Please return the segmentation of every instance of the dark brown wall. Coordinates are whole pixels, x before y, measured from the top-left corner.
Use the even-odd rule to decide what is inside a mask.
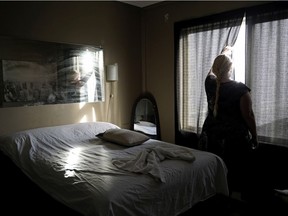
[[[104,59],[105,65],[116,63],[117,61],[119,69],[119,81],[113,84],[114,92],[113,100],[110,104],[110,108],[108,119],[107,117],[109,96],[111,88],[111,83],[106,83],[106,102],[102,103],[94,103],[82,105],[77,104],[45,106],[20,108],[0,108],[0,134],[6,132],[42,126],[72,123],[82,121],[107,120],[116,124],[122,127],[129,127],[132,107],[134,101],[141,92],[141,9],[133,6],[115,1],[64,1],[60,2],[54,1],[11,2],[0,2],[0,18],[1,22],[0,35],[10,36],[36,40],[89,45],[102,46],[104,50]],[[5,125],[1,124],[6,121]]]

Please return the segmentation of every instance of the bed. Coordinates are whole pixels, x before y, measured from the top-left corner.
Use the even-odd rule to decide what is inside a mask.
[[[161,215],[170,216],[180,215],[198,203],[218,194],[228,195],[227,177],[227,170],[223,161],[217,156],[211,153],[184,147],[162,141],[152,139],[141,133],[124,129],[107,122],[88,122],[31,129],[0,136],[0,151],[6,156],[35,184],[52,198],[80,215],[91,216],[145,216],[157,216]]]

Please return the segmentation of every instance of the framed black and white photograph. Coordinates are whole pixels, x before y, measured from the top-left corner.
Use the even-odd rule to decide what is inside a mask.
[[[0,71],[1,79],[0,88],[1,93],[0,103],[1,107],[32,106],[38,105],[71,103],[90,102],[99,102],[104,101],[104,68],[103,51],[101,48],[90,46],[65,44],[46,42],[35,41],[17,40],[17,43],[12,43],[17,39],[2,38],[0,44],[3,48],[0,55],[1,59],[1,67]]]
[[[8,106],[11,104],[11,106],[16,105],[30,105],[50,103],[55,103],[57,91],[57,64],[43,64],[35,62],[23,61],[6,60],[2,60],[3,79],[4,85],[4,99],[3,103]]]

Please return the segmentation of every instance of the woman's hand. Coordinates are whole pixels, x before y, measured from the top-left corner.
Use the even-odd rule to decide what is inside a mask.
[[[257,138],[252,138],[250,141],[250,146],[252,150],[257,150],[258,149],[260,145]]]

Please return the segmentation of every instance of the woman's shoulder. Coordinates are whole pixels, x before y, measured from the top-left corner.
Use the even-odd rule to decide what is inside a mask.
[[[213,86],[213,88],[216,84],[216,79],[215,75],[211,74],[208,74],[205,79],[205,85],[206,87],[211,86]]]
[[[246,85],[244,83],[235,81],[234,80],[226,83],[225,83],[222,89],[222,93],[226,95],[229,95],[234,98],[236,97],[237,98],[241,97],[242,95],[248,92],[250,92],[250,88]]]
[[[246,93],[251,91],[251,89],[245,84],[241,82],[233,81],[231,84],[231,88],[229,88],[232,94],[232,92],[234,92],[233,94],[240,96],[240,97]]]
[[[216,77],[213,73],[209,73],[206,77],[205,81],[206,80],[216,80]]]
[[[251,91],[251,89],[245,84],[241,82],[235,81],[234,80],[235,85],[239,88],[244,90]]]
[[[238,81],[233,80],[224,84],[228,84],[226,85],[229,86],[233,88],[242,89],[244,89],[250,91],[250,89],[247,85],[243,83]]]

